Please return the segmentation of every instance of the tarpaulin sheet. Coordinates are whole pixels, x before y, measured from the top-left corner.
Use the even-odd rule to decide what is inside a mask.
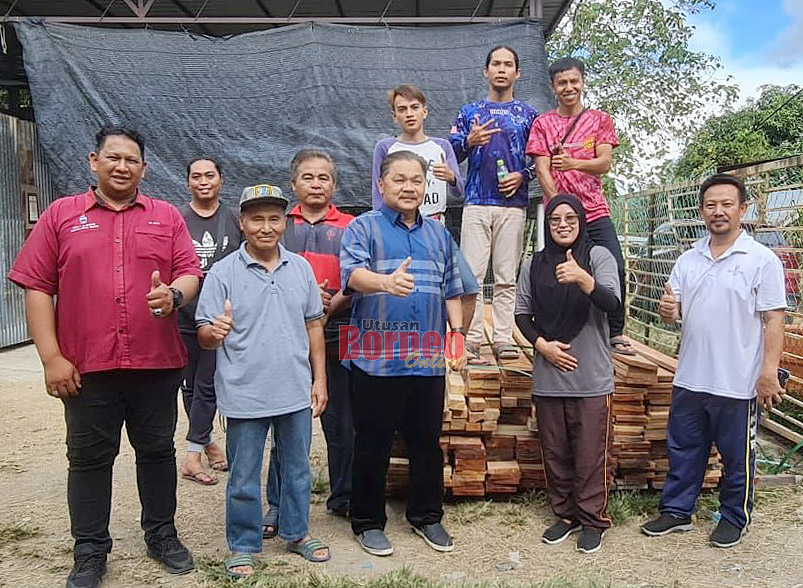
[[[552,106],[541,22],[527,19],[516,23],[433,27],[407,27],[300,24],[223,38],[204,37],[181,32],[83,27],[30,21],[16,25],[33,98],[38,134],[47,156],[55,188],[61,195],[83,191],[93,179],[86,160],[96,132],[104,122],[126,122],[141,130],[146,139],[147,172],[142,187],[145,193],[176,203],[187,201],[186,164],[193,158],[206,155],[221,160],[224,176],[223,198],[233,204],[244,186],[268,182],[289,191],[289,163],[294,153],[305,146],[329,149],[339,166],[337,205],[370,206],[371,159],[376,140],[396,133],[387,102],[386,91],[401,83],[419,84],[428,98],[429,115],[424,128],[431,136],[446,136],[460,105],[487,96],[487,85],[482,73],[487,50],[498,43],[514,47],[521,57],[521,75],[515,95],[542,110]]]

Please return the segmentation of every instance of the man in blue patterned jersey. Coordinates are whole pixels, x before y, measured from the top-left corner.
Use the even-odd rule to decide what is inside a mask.
[[[486,273],[489,257],[493,259],[494,284],[492,313],[494,350],[501,359],[518,358],[517,348],[511,344],[516,284],[516,267],[522,248],[528,196],[528,182],[535,177],[535,167],[526,163],[525,149],[530,127],[538,112],[534,108],[514,98],[514,83],[520,76],[518,54],[508,46],[496,46],[487,54],[484,73],[489,85],[488,98],[462,106],[451,130],[450,139],[458,161],[469,160],[465,191],[465,206],[462,223],[461,249],[480,284]],[[484,308],[480,296],[466,339],[466,349],[470,363],[483,363],[478,351],[483,337]]]

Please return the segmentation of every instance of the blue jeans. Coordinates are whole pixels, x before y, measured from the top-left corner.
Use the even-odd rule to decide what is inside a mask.
[[[227,419],[227,456],[229,464],[229,474],[226,495],[226,531],[229,548],[232,552],[247,553],[258,553],[262,551],[262,530],[261,475],[263,454],[268,431],[273,426],[280,466],[281,483],[279,506],[279,519],[280,537],[287,541],[297,541],[307,536],[308,532],[310,497],[312,477],[309,460],[312,429],[311,409],[307,408],[290,414],[254,419]]]
[[[326,410],[320,417],[327,446],[327,455],[330,491],[325,507],[330,510],[348,509],[351,495],[354,435],[350,398],[350,373],[337,358],[337,345],[327,347],[327,379],[329,400]],[[262,523],[275,525],[280,493],[280,471],[274,442],[270,457],[267,490],[268,509]]]

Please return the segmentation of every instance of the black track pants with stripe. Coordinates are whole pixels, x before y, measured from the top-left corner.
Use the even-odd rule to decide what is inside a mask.
[[[678,516],[691,516],[701,488],[712,443],[716,444],[722,458],[724,473],[720,488],[720,515],[739,529],[749,525],[752,510],[755,473],[755,448],[758,419],[757,399],[746,400],[734,399],[701,392],[696,392],[675,386],[673,390],[668,427],[667,444],[670,471],[662,494],[660,510]]]

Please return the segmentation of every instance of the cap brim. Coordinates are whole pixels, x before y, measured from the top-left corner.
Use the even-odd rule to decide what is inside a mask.
[[[253,206],[257,204],[274,205],[279,207],[286,211],[288,205],[288,201],[282,198],[278,198],[270,196],[265,196],[263,197],[253,198],[245,201],[240,204],[240,209],[243,210],[246,208]]]

